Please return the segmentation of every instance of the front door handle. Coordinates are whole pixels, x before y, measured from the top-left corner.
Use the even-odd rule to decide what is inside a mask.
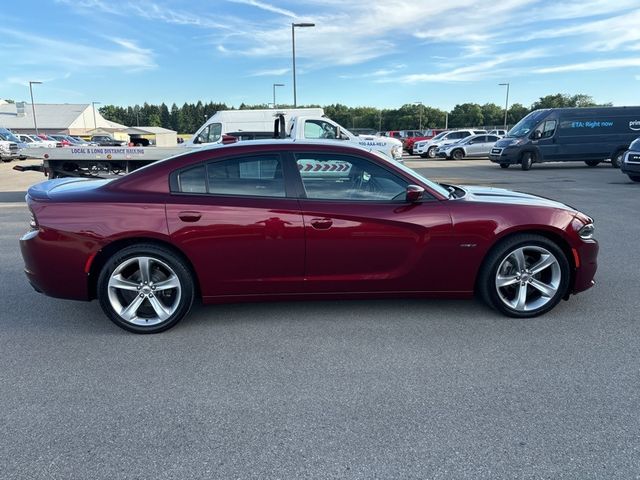
[[[201,217],[202,216],[200,212],[194,211],[181,211],[178,215],[181,220],[185,222],[197,222]]]
[[[333,222],[332,219],[328,218],[315,218],[310,221],[313,228],[320,230],[324,230],[328,229],[332,226]]]

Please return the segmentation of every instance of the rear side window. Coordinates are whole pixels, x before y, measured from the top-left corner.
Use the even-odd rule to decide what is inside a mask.
[[[181,171],[177,174],[177,182],[172,180],[172,190],[182,193],[187,193],[240,196],[286,197],[281,158],[277,154],[267,154],[257,156],[241,157],[211,162]]]
[[[178,187],[180,192],[185,193],[207,193],[206,184],[205,165],[200,165],[180,172],[178,176]]]

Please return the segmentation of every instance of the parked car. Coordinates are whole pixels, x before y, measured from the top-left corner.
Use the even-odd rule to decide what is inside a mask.
[[[108,135],[95,135],[91,137],[91,142],[99,146],[126,146],[128,142],[117,140],[112,137]]]
[[[474,158],[483,157],[488,157],[493,146],[501,137],[489,134],[481,134],[479,135],[472,135],[452,144],[449,144],[438,147],[436,152],[437,156],[442,158],[460,160],[466,157]]]
[[[488,134],[492,135],[496,135],[502,137],[504,137],[507,133],[507,131],[505,130],[499,129],[489,130]]]
[[[58,148],[63,147],[63,143],[49,135],[43,134],[36,135],[40,140],[52,143],[55,142],[55,147]]]
[[[61,143],[63,147],[66,147],[75,145],[75,142],[70,139],[65,135],[59,134],[51,134],[53,135],[49,135],[49,137],[58,141]]]
[[[462,129],[460,130],[446,131],[439,134],[429,140],[420,141],[415,143],[413,148],[414,154],[417,154],[424,158],[435,158],[436,154],[437,148],[444,145],[456,142],[471,135],[480,134],[487,134],[486,130],[478,130]]]
[[[9,162],[20,157],[19,149],[19,140],[15,138],[9,130],[2,128],[0,131],[0,160],[4,162]]]
[[[623,161],[621,165],[621,171],[626,174],[627,174],[630,179],[635,182],[640,182],[640,138],[638,138],[631,143],[628,151],[624,155]]]
[[[416,142],[425,140],[429,140],[433,138],[440,133],[446,131],[442,129],[428,129],[423,132],[421,136],[417,136],[411,137],[406,139],[404,143],[404,147],[407,152],[412,155],[414,154],[414,146]]]
[[[17,134],[16,136],[22,143],[26,145],[26,148],[55,148],[57,142],[53,141],[47,141],[43,140],[38,137],[32,135],[22,134]]]
[[[570,206],[533,195],[486,187],[439,185],[374,150],[327,141],[258,140],[195,150],[137,170],[116,180],[56,179],[29,187],[26,199],[31,215],[31,229],[20,240],[26,275],[36,290],[54,297],[81,300],[97,298],[106,315],[120,327],[138,333],[156,333],[172,327],[187,314],[197,294],[206,303],[284,299],[433,297],[466,298],[478,293],[490,306],[506,315],[525,319],[550,311],[562,299],[592,287],[597,265],[598,244],[593,238],[593,220]]]
[[[592,108],[575,108],[541,109],[530,113],[514,126],[503,139],[496,143],[490,154],[490,160],[504,168],[520,163],[522,170],[529,170],[533,163],[567,161],[583,161],[591,168],[610,158],[612,167],[620,168],[625,153],[640,130],[640,107],[594,107]]]

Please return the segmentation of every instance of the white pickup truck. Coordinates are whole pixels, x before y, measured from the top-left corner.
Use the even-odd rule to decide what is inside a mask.
[[[229,135],[241,140],[273,138],[275,137],[297,139],[321,139],[348,142],[379,151],[397,161],[402,161],[402,145],[400,141],[394,138],[369,135],[355,135],[325,116],[322,108],[310,108],[308,109],[236,110],[220,111],[213,115],[194,135],[189,141],[185,142],[184,146],[193,146],[223,143]]]

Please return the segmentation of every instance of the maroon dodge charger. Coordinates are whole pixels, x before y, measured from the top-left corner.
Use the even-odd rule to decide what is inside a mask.
[[[161,161],[114,180],[56,179],[33,185],[26,199],[32,216],[31,230],[20,239],[26,274],[35,290],[54,297],[81,300],[97,299],[107,316],[119,326],[137,333],[153,333],[169,329],[187,314],[196,296],[208,303],[271,299],[422,297],[466,298],[476,293],[495,309],[512,317],[531,317],[550,311],[560,300],[592,287],[598,250],[592,219],[567,205],[533,195],[492,188],[436,184],[379,153],[354,146],[281,141],[246,142],[199,150]]]

